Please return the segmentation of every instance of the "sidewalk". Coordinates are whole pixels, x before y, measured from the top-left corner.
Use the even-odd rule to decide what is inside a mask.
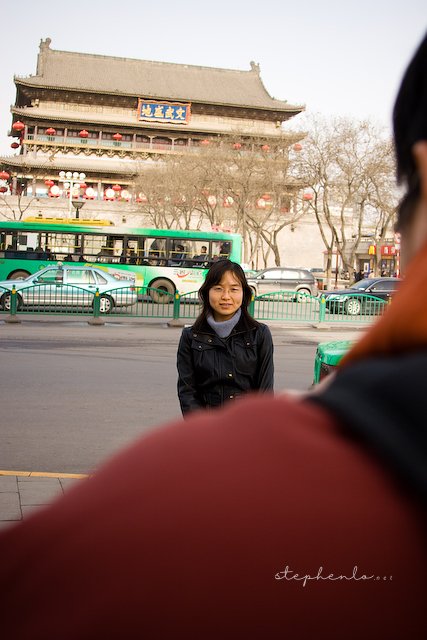
[[[48,504],[61,495],[69,488],[86,476],[75,474],[47,474],[32,472],[0,471],[0,530],[26,518],[32,513]]]

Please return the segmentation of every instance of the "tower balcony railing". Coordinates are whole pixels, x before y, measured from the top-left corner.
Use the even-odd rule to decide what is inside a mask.
[[[95,138],[80,138],[75,136],[36,134],[27,134],[24,139],[24,144],[33,145],[41,144],[48,145],[53,147],[63,145],[70,147],[90,149],[103,149],[108,150],[113,149],[119,151],[144,152],[179,153],[196,153],[200,151],[199,139],[188,139],[187,144],[182,144],[182,137],[179,144],[174,144],[173,139],[169,142],[159,142],[154,138],[148,142],[136,141],[114,140]],[[249,149],[241,148],[238,153],[249,154],[253,153],[253,149]]]
[[[27,134],[24,140],[24,144],[46,144],[54,146],[59,145],[65,145],[75,147],[102,149],[128,150],[135,151],[147,151],[178,152],[184,150],[187,152],[195,151],[199,148],[195,145],[174,145],[172,141],[170,143],[156,142],[155,140],[147,142],[137,141],[122,141],[94,138],[82,138],[57,135],[35,134]]]

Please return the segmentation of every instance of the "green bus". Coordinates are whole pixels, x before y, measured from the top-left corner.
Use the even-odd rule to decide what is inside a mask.
[[[242,240],[240,235],[218,231],[203,231],[117,227],[108,220],[65,219],[36,217],[18,221],[0,221],[0,280],[24,278],[47,266],[51,260],[69,263],[76,262],[99,267],[121,279],[134,280],[138,286],[149,287],[172,294],[176,292],[182,294],[198,290],[203,282],[208,268],[216,260],[226,257],[241,264]],[[151,298],[156,301],[164,300],[164,295],[152,291]]]

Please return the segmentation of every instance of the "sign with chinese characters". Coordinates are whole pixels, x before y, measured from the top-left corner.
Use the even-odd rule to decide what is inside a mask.
[[[392,256],[396,255],[396,246],[394,245],[389,245],[383,245],[381,248],[381,254],[384,256]]]
[[[186,124],[189,122],[191,113],[191,103],[176,103],[139,99],[138,108],[138,116],[139,120],[165,123]]]

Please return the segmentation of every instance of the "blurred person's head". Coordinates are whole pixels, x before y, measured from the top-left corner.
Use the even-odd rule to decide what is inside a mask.
[[[399,183],[404,186],[405,192],[398,209],[396,228],[401,234],[401,266],[403,271],[414,256],[427,241],[427,34],[415,54],[404,75],[396,100],[393,113],[394,137],[397,166],[397,176]]]

